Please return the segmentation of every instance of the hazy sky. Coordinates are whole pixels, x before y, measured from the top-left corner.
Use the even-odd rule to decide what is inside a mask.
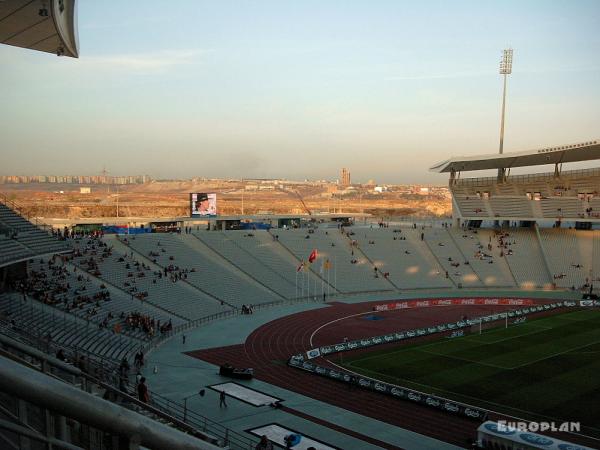
[[[80,59],[72,59],[0,45],[0,174],[99,174],[104,165],[113,174],[148,174],[155,177],[236,177],[337,178],[342,165],[350,168],[354,181],[403,182],[444,182],[447,176],[429,174],[427,168],[450,156],[497,152],[502,81],[497,69],[503,47],[515,48],[513,73],[509,80],[505,152],[600,138],[600,0],[481,1],[376,1],[314,1],[78,0]]]

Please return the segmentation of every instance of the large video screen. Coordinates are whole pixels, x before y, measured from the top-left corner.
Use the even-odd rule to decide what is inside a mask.
[[[190,193],[190,214],[192,217],[203,216],[215,216],[217,213],[217,200],[216,193]]]

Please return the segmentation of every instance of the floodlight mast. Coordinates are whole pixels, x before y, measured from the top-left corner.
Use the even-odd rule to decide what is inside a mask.
[[[503,77],[503,91],[502,106],[501,119],[500,136],[499,153],[503,155],[504,133],[505,111],[506,96],[507,76],[512,73],[513,49],[509,48],[504,50],[502,59],[500,63],[500,68],[499,72]],[[504,175],[505,169],[499,169],[498,174],[499,180],[504,180]]]

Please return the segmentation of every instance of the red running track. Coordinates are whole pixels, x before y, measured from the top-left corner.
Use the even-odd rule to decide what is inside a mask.
[[[351,339],[384,334],[390,332],[459,320],[464,314],[471,318],[516,307],[496,306],[449,306],[379,312],[372,312],[373,305],[383,303],[379,302],[352,304],[333,303],[329,307],[293,314],[265,324],[253,331],[243,344],[189,352],[188,354],[216,365],[229,363],[237,367],[252,367],[257,379],[348,410],[372,418],[450,443],[464,447],[474,437],[478,423],[463,417],[452,415],[432,408],[365,390],[353,390],[350,396],[347,384],[288,367],[287,361],[291,355],[303,352],[313,347],[341,342],[345,336]],[[386,318],[383,320],[367,320],[352,316],[327,325],[331,321],[353,315],[366,312]],[[312,346],[310,342],[311,334],[324,325],[315,335]]]

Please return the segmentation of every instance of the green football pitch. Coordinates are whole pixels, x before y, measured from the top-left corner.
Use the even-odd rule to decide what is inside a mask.
[[[555,420],[578,421],[589,434],[600,435],[600,310],[577,310],[570,312],[528,321],[521,324],[487,330],[456,338],[374,351],[352,358],[345,356],[343,365],[352,370],[370,377],[425,392],[436,394],[462,402],[530,420]]]

